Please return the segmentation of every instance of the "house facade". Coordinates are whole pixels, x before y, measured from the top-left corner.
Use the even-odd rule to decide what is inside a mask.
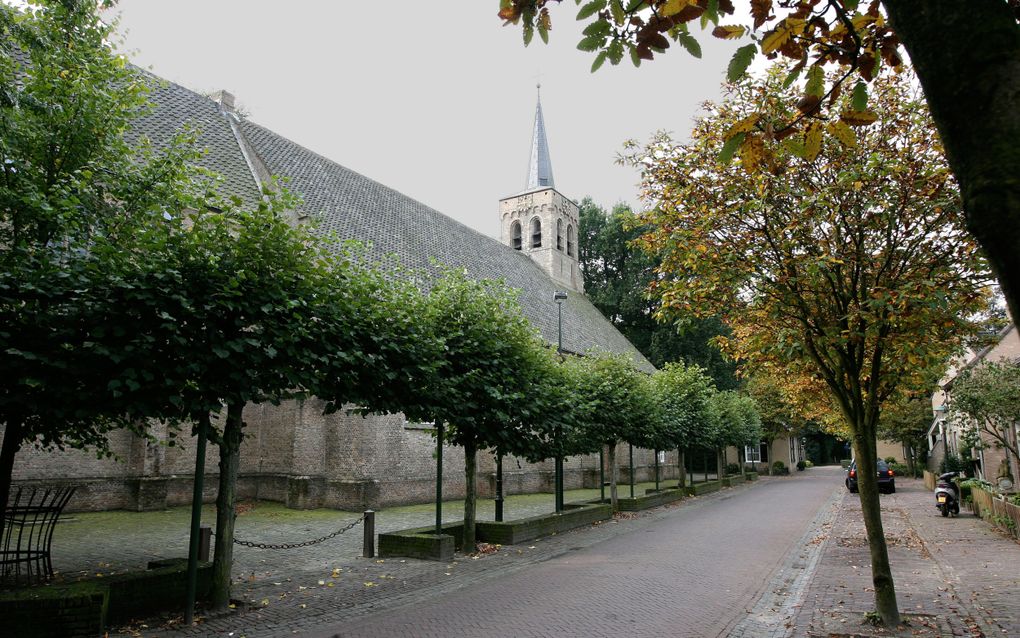
[[[964,426],[950,417],[949,410],[952,400],[953,383],[960,374],[985,362],[1004,362],[1020,364],[1020,336],[1014,323],[1010,323],[996,335],[991,345],[976,351],[971,350],[953,362],[947,374],[940,380],[931,400],[935,416],[926,436],[929,450],[928,470],[937,473],[947,454],[959,457],[968,451],[972,459],[972,468],[975,476],[996,485],[1001,475],[1007,473],[1012,486],[1020,485],[1020,460],[1016,459],[989,434],[980,433],[981,445],[975,448],[968,448],[964,435]],[[1020,436],[1020,417],[1004,434],[1015,447]],[[1020,387],[1015,390],[1020,394]]]

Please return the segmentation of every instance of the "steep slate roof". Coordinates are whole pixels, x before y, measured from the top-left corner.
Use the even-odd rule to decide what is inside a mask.
[[[155,144],[167,141],[187,126],[200,132],[199,145],[208,153],[197,162],[202,166],[218,173],[225,179],[220,190],[223,195],[236,195],[248,202],[256,201],[260,196],[260,191],[239,149],[238,143],[224,114],[220,112],[219,104],[205,96],[146,73],[150,79],[149,86],[152,111],[139,119],[133,130],[149,138]]]
[[[552,296],[557,286],[530,258],[398,192],[342,166],[250,121],[241,121],[239,129],[248,144],[271,174],[288,178],[288,187],[303,198],[298,214],[317,218],[320,230],[371,244],[376,255],[395,254],[403,265],[420,269],[432,269],[431,259],[453,267],[462,267],[475,278],[503,279],[510,287],[520,290],[520,302],[525,315],[551,345],[557,342],[557,308]],[[143,118],[141,129],[154,139],[170,136],[186,121],[200,129],[199,144],[210,149],[203,163],[225,176],[227,191],[246,198],[257,197],[256,184],[226,118],[215,101],[173,84],[168,84],[153,91],[154,111]],[[594,347],[631,356],[639,367],[649,372],[655,369],[634,347],[583,295],[571,293],[563,308],[563,349],[580,354]]]

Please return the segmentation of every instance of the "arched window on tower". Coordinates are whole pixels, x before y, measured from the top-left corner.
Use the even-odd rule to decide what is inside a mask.
[[[522,250],[522,241],[521,226],[519,222],[515,220],[511,227],[511,244],[513,249],[518,250]]]
[[[567,225],[567,252],[568,256],[572,257],[576,257],[574,250],[574,230],[572,225]]]
[[[563,252],[563,225],[561,219],[557,219],[556,226],[556,249]]]
[[[542,240],[541,221],[537,217],[532,220],[531,227],[531,248],[538,248],[542,246]]]

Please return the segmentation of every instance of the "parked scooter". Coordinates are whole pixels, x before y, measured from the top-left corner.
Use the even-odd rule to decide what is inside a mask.
[[[936,506],[940,511],[943,517],[954,516],[959,515],[960,511],[959,500],[960,500],[959,487],[952,479],[959,475],[959,472],[950,472],[942,474],[938,478],[937,485],[935,491]]]

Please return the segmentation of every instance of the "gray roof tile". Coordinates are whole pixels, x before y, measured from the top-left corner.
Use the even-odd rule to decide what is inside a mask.
[[[473,277],[503,280],[511,287],[519,290],[522,310],[549,343],[557,343],[557,308],[552,296],[557,286],[530,258],[394,190],[350,170],[250,121],[241,121],[240,129],[270,173],[288,179],[288,187],[303,199],[298,213],[315,218],[322,232],[369,243],[377,256],[395,255],[404,266],[431,271],[433,259],[448,266],[464,268]],[[200,145],[209,150],[202,163],[225,177],[225,191],[251,201],[259,192],[227,121],[215,101],[171,83],[164,83],[152,89],[153,111],[142,119],[138,129],[156,142],[170,138],[186,122],[200,129]],[[596,348],[630,355],[640,367],[648,371],[655,369],[583,295],[572,292],[563,309],[563,349],[579,353]]]

